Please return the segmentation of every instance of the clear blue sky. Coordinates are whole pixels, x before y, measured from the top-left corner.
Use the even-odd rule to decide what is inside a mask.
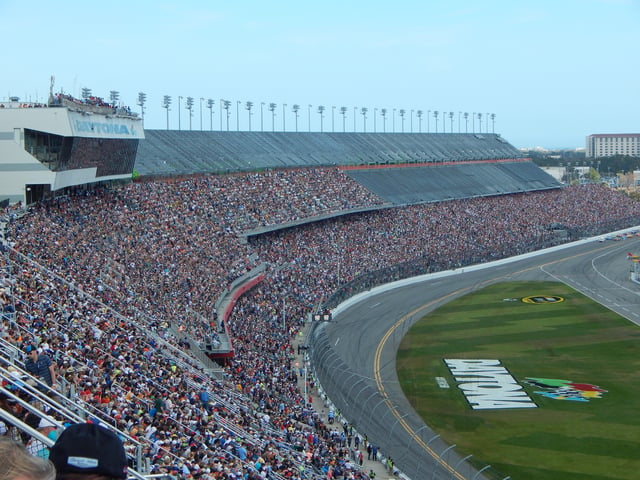
[[[594,133],[639,133],[640,103],[640,0],[500,0],[293,1],[108,1],[104,2],[0,0],[0,37],[3,48],[0,100],[15,95],[27,100],[46,100],[51,75],[55,75],[55,87],[78,97],[83,86],[107,100],[112,89],[120,92],[121,101],[137,110],[138,91],[147,93],[145,128],[166,129],[166,110],[162,108],[164,94],[174,99],[168,122],[171,129],[178,129],[178,96],[182,96],[180,115],[182,130],[190,128],[185,97],[195,98],[191,128],[200,130],[200,97],[203,102],[203,129],[210,129],[206,99],[214,99],[213,129],[220,129],[219,99],[232,101],[229,129],[236,130],[236,102],[241,101],[240,130],[248,129],[248,112],[243,108],[246,100],[255,103],[251,130],[260,129],[260,104],[265,101],[263,129],[272,130],[269,102],[277,103],[275,129],[282,130],[282,104],[286,102],[285,129],[296,127],[291,105],[301,104],[298,130],[308,131],[309,103],[311,107],[311,129],[320,131],[319,105],[325,105],[324,132],[332,129],[332,106],[336,107],[333,123],[336,131],[342,131],[341,106],[348,106],[347,131],[353,130],[353,107],[368,107],[367,131],[373,131],[374,111],[377,107],[376,130],[382,131],[381,108],[389,110],[386,129],[392,130],[392,110],[406,109],[405,132],[410,131],[411,110],[423,110],[422,130],[426,131],[426,111],[455,112],[453,131],[458,131],[458,112],[483,112],[483,132],[486,113],[495,113],[495,130],[516,147],[583,148],[585,136]],[[357,113],[357,130],[363,130],[363,115]],[[413,129],[418,132],[418,118],[413,114]],[[402,127],[396,112],[396,132]],[[434,119],[431,113],[430,130],[434,131]],[[437,128],[442,131],[442,115]]]

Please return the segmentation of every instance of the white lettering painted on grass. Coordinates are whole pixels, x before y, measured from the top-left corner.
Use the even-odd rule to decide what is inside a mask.
[[[537,406],[526,393],[522,387],[501,364],[500,360],[490,359],[444,359],[445,362],[473,410],[489,409],[536,408]]]

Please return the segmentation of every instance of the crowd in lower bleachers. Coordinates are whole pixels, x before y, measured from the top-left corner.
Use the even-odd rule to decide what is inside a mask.
[[[355,214],[256,237],[245,243],[238,234],[262,225],[278,224],[331,212],[378,205],[382,202],[334,168],[184,179],[179,181],[134,183],[114,190],[87,192],[33,206],[26,215],[9,223],[10,246],[2,258],[1,293],[4,340],[21,349],[34,344],[55,362],[64,381],[98,420],[141,442],[152,473],[167,473],[186,478],[265,478],[276,474],[288,478],[367,478],[354,463],[354,448],[344,440],[349,425],[325,425],[299,389],[299,373],[293,361],[294,343],[308,313],[340,287],[365,274],[401,264],[419,264],[418,271],[432,271],[519,254],[559,241],[552,225],[576,232],[600,233],[612,226],[627,226],[640,217],[640,204],[606,187],[589,185],[542,192],[460,200]],[[210,379],[175,333],[177,327],[199,341],[211,332],[216,300],[232,281],[263,261],[268,264],[266,280],[240,298],[227,325],[234,339],[235,355],[226,367],[224,381]]]

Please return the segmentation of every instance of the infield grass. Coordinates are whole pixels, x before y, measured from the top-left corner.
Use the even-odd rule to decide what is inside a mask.
[[[428,425],[461,453],[472,457],[481,466],[489,464],[497,479],[509,476],[514,480],[573,480],[640,479],[640,328],[563,284],[550,282],[510,282],[491,286],[448,303],[417,322],[403,339],[397,355],[398,376],[406,396]],[[472,410],[444,362],[444,359],[497,359],[525,389],[538,408],[487,410]],[[526,377],[561,379],[596,385],[605,390],[601,397],[584,402],[551,399],[535,393],[541,389],[524,383]],[[564,301],[556,303],[525,304],[519,299],[534,295],[563,297]],[[451,388],[439,388],[435,377],[444,377]]]

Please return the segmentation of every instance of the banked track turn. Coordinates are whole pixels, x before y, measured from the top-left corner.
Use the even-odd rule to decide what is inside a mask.
[[[411,479],[483,479],[482,471],[475,469],[461,456],[422,421],[401,391],[395,369],[395,355],[400,342],[410,327],[423,316],[446,302],[494,283],[515,280],[560,281],[634,322],[640,325],[640,287],[629,280],[630,263],[626,258],[627,252],[636,252],[640,247],[640,239],[635,237],[621,242],[584,241],[516,258],[400,282],[398,287],[386,286],[349,300],[334,310],[334,322],[317,325],[312,342],[322,338],[325,346],[312,352],[312,360],[320,380],[328,395],[351,422],[387,455],[393,458],[399,469]]]

